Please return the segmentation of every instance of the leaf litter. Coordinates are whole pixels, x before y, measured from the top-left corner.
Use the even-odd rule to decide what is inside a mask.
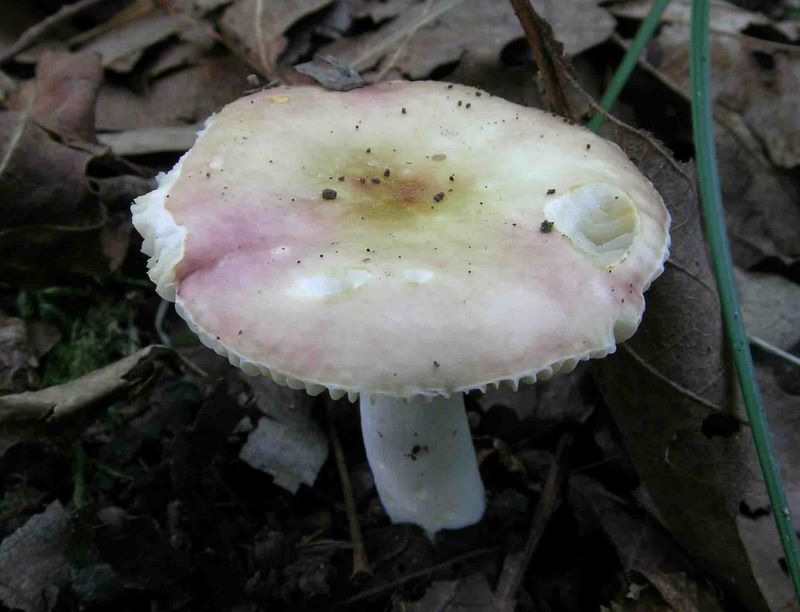
[[[739,266],[750,267],[769,257],[779,258],[786,263],[797,262],[800,227],[800,211],[796,205],[800,195],[791,173],[800,163],[800,140],[797,135],[797,110],[800,93],[800,49],[792,43],[800,37],[800,25],[793,20],[774,21],[759,13],[750,12],[726,3],[713,3],[711,41],[712,85],[721,185],[728,215],[728,227],[733,240],[733,254]],[[686,0],[671,2],[664,15],[662,27],[650,45],[645,66],[688,100],[689,90],[688,44],[690,3]],[[643,18],[650,2],[637,1],[615,4],[611,11],[620,17]]]
[[[172,312],[157,325],[158,302],[145,279],[138,239],[131,241],[126,206],[188,147],[204,118],[252,88],[278,82],[317,82],[339,89],[386,78],[445,78],[531,105],[546,106],[546,97],[511,4],[470,0],[136,1],[110,7],[97,3],[39,33],[33,44],[4,62],[5,110],[0,111],[0,183],[5,190],[0,238],[0,552],[0,599],[25,610],[118,607],[123,601],[132,609],[300,609],[495,610],[503,567],[519,553],[564,433],[576,436],[564,467],[567,478],[514,597],[519,610],[645,610],[794,609],[744,416],[735,396],[697,214],[693,174],[656,139],[614,121],[607,131],[660,189],[673,213],[673,249],[665,273],[648,292],[648,310],[639,334],[598,365],[513,394],[500,390],[467,398],[468,413],[488,495],[487,517],[475,528],[439,535],[434,546],[416,527],[388,524],[366,467],[356,410],[345,402],[324,401],[248,378],[201,346]],[[798,353],[796,250],[796,153],[791,122],[797,31],[770,3],[770,16],[716,3],[715,60],[733,69],[715,72],[718,148],[746,320],[751,334],[788,353]],[[533,2],[573,61],[556,57],[556,77],[577,110],[589,109],[586,96],[569,85],[575,78],[596,94],[613,65],[615,51],[649,3]],[[686,2],[673,2],[638,74],[656,78],[633,83],[619,111],[682,152],[681,130],[651,122],[642,109],[655,98],[679,119],[686,110]],[[791,504],[800,509],[797,368],[771,352],[757,351],[759,374]],[[371,573],[350,581],[353,555],[340,477],[329,456],[325,417],[336,419]],[[48,14],[40,6],[0,31],[5,46]]]

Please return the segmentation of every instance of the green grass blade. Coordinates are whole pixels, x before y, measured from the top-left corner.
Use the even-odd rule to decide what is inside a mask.
[[[614,74],[606,90],[599,103],[600,107],[607,112],[612,108],[635,66],[644,48],[652,37],[664,11],[671,0],[656,0],[647,16],[639,28],[631,44]],[[604,114],[600,112],[595,112],[587,124],[588,128],[596,132],[601,126],[604,120]]]
[[[691,92],[693,132],[703,214],[707,239],[711,253],[727,336],[732,348],[734,361],[760,465],[764,478],[772,510],[797,598],[800,602],[800,563],[798,559],[798,545],[781,477],[770,438],[747,338],[742,320],[738,296],[734,285],[733,270],[724,218],[714,142],[709,82],[709,0],[693,0],[692,5],[690,54],[691,60]]]

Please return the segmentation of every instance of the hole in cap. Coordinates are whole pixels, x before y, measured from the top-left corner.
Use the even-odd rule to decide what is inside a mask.
[[[554,224],[557,231],[567,236],[579,250],[591,258],[598,265],[610,266],[623,259],[631,247],[638,228],[638,215],[635,205],[627,194],[616,188],[606,184],[593,184],[579,187],[560,197],[549,202],[544,209],[545,217]]]

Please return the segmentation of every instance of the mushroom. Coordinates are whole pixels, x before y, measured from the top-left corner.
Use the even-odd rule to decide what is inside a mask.
[[[496,385],[519,386],[572,370],[579,361],[606,356],[636,331],[645,307],[643,293],[662,270],[669,248],[669,215],[659,195],[617,146],[557,116],[513,104],[468,87],[438,82],[390,82],[342,93],[304,86],[270,89],[242,98],[209,119],[194,146],[169,173],[160,176],[158,189],[137,199],[132,209],[158,294],[170,301],[203,342],[251,375],[262,374],[292,388],[360,400],[364,443],[380,497],[391,520],[419,524],[428,534],[477,523],[484,510],[484,493],[464,408],[463,393]]]

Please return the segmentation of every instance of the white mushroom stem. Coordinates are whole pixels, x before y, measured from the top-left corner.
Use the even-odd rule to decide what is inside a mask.
[[[418,397],[406,400],[387,396],[362,394],[360,403],[363,439],[379,496],[391,520],[396,523],[413,523],[423,528],[430,538],[441,529],[457,529],[479,522],[485,507],[484,491],[464,407],[463,395],[459,393],[447,398],[432,398]]]

